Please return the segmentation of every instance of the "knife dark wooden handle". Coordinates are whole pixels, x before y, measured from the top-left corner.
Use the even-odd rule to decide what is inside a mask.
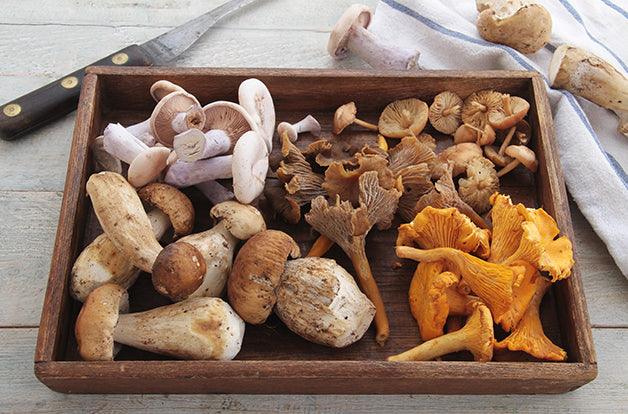
[[[49,122],[75,110],[78,102],[82,81],[85,75],[85,67],[64,77],[1,106],[0,107],[0,138],[7,140],[12,140]],[[98,65],[115,66],[149,66],[153,64],[153,60],[139,45],[132,45],[115,53],[88,66]]]

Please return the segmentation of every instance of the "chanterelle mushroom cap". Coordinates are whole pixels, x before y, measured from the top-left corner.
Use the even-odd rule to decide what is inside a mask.
[[[488,116],[488,123],[493,127],[501,130],[513,127],[525,117],[529,111],[530,105],[525,99],[516,96],[502,95],[503,105],[500,109],[490,112]]]
[[[357,25],[366,28],[369,26],[372,16],[372,9],[362,4],[353,4],[345,11],[332,30],[328,41],[327,48],[329,54],[334,57],[340,59],[346,57],[349,52],[347,45],[350,35],[352,26]]]
[[[329,259],[310,257],[288,261],[281,279],[281,283],[277,289],[277,304],[275,310],[280,319],[293,331],[309,341],[324,345],[338,348],[347,346],[359,340],[369,327],[375,313],[375,307],[367,297],[361,292],[350,274],[333,260]]]
[[[154,109],[150,119],[151,129],[156,139],[162,144],[167,147],[172,147],[174,136],[183,131],[177,131],[173,126],[173,122],[178,114],[185,114],[185,119],[184,123],[186,127],[182,130],[193,128],[202,129],[205,122],[205,114],[196,98],[187,92],[177,91],[167,95],[159,101]]]
[[[232,270],[228,280],[228,293],[229,301],[241,318],[252,324],[260,324],[264,322],[272,311],[277,299],[276,291],[288,257],[300,257],[300,250],[295,241],[288,235],[280,231],[272,230],[266,230],[255,235],[248,240],[240,250],[233,264]]]
[[[176,188],[167,184],[161,183],[152,183],[138,190],[138,194],[141,200],[150,205],[158,208],[167,215],[170,220],[175,233],[175,237],[183,236],[191,233],[194,225],[195,211],[192,203],[186,195]]]
[[[152,85],[150,89],[150,93],[154,100],[158,102],[164,97],[173,92],[186,92],[183,88],[169,81],[165,80],[159,80]]]
[[[174,301],[179,301],[187,297],[199,288],[202,282],[206,272],[206,263],[201,252],[197,248],[190,244],[182,241],[178,241],[167,246],[160,252],[155,261],[152,271],[152,282],[155,289],[158,293],[168,297]]]
[[[484,157],[478,157],[468,162],[466,170],[467,174],[467,178],[461,178],[459,181],[459,192],[461,199],[474,209],[477,213],[482,214],[488,211],[491,207],[489,199],[492,194],[499,190],[499,178],[492,162]]]
[[[429,109],[429,121],[436,130],[445,134],[453,134],[461,123],[461,113],[463,102],[459,96],[453,92],[449,91],[445,91],[435,96],[434,100]]]
[[[510,196],[496,193],[489,198],[490,203],[492,204],[491,219],[493,225],[492,232],[491,251],[489,259],[490,262],[501,263],[514,254],[518,247],[523,233],[523,230],[521,226],[525,219],[516,206],[512,204]]]
[[[378,125],[380,133],[386,137],[391,138],[402,138],[409,135],[418,136],[426,125],[428,118],[428,107],[426,103],[416,98],[409,98],[390,103],[383,111],[380,117]]]
[[[102,361],[113,360],[114,354],[114,344],[113,333],[118,321],[119,314],[128,312],[128,295],[125,289],[114,284],[106,284],[92,291],[83,305],[76,321],[75,332],[79,353],[84,360],[93,361]]]
[[[477,128],[483,129],[488,121],[489,116],[494,112],[499,111],[502,107],[503,103],[502,94],[492,90],[482,90],[472,94],[465,99],[462,110],[461,116],[464,123],[472,125]]]
[[[212,130],[220,130],[225,132],[231,141],[231,146],[228,153],[232,153],[236,143],[243,134],[249,131],[258,129],[256,123],[246,110],[241,106],[235,103],[226,101],[215,101],[203,107],[206,119],[203,130],[205,132]]]
[[[240,240],[246,240],[250,238],[254,235],[262,231],[266,230],[266,225],[262,214],[255,208],[249,205],[242,204],[235,201],[226,201],[216,205],[210,210],[210,214],[213,219],[222,221],[229,232],[235,237]]]

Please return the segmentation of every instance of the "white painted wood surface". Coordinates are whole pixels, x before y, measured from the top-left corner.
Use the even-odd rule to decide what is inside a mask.
[[[95,411],[118,412],[132,411],[159,412],[185,411],[324,412],[491,412],[539,411],[548,412],[620,412],[628,410],[628,361],[625,350],[628,343],[628,282],[617,269],[605,248],[573,204],[576,255],[582,270],[599,362],[600,375],[596,381],[574,392],[558,396],[234,396],[216,395],[190,396],[69,396],[51,392],[34,378],[32,363],[36,334],[60,205],[74,117],[69,116],[17,142],[0,142],[0,283],[0,296],[4,300],[0,318],[0,412],[72,412]],[[140,43],[202,12],[220,4],[224,0],[2,0],[0,12],[0,104],[131,43]],[[352,0],[260,0],[260,4],[222,22],[175,63],[182,66],[282,67],[335,67],[362,68],[364,64],[356,60],[335,62],[326,55],[325,45],[330,27]],[[376,0],[362,0],[365,4],[375,5]]]

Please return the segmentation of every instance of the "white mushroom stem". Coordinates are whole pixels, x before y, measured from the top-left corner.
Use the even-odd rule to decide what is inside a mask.
[[[104,148],[107,152],[125,163],[129,164],[141,153],[149,148],[147,145],[137,138],[121,125],[119,124],[110,124],[105,128],[103,142]]]
[[[190,129],[174,137],[173,146],[179,160],[186,162],[193,162],[202,159],[208,158],[228,152],[231,146],[231,139],[224,130],[211,130],[205,133],[197,129]]]
[[[195,185],[205,196],[210,202],[214,205],[221,203],[225,201],[231,200],[235,197],[233,193],[222,185],[216,181],[212,180]]]
[[[200,160],[190,163],[178,161],[171,165],[166,174],[165,178],[165,182],[176,187],[186,187],[212,180],[232,178],[232,155],[220,156],[204,160]]]
[[[234,358],[240,350],[245,328],[244,322],[227,303],[218,298],[197,298],[154,309],[145,312],[129,314],[120,314],[113,332],[113,341],[136,348],[180,358],[206,360],[229,360]]]
[[[511,127],[504,139],[502,144],[499,149],[498,153],[500,156],[505,154],[504,153],[505,149],[509,146],[512,139],[516,130],[516,126],[512,126],[514,127]]]
[[[628,78],[604,60],[583,49],[567,45],[561,45],[555,51],[549,66],[549,76],[553,88],[562,88],[591,101],[600,106],[615,112],[620,120],[618,130],[624,135],[628,136]]]
[[[402,48],[392,44],[385,43],[371,32],[361,26],[355,25],[351,29],[351,33],[347,45],[348,49],[373,67],[379,69],[391,69],[404,70],[418,68],[418,61],[421,51]]]
[[[320,136],[321,131],[321,127],[319,122],[311,115],[307,115],[307,116],[295,124],[291,124],[287,122],[281,122],[277,127],[277,131],[280,136],[286,131],[291,142],[296,142],[300,133],[304,133],[309,132],[315,137]]]
[[[145,144],[150,147],[155,146],[156,140],[152,133],[150,125],[150,119],[145,120],[145,121],[132,125],[126,127],[127,131],[137,138]]]
[[[172,121],[172,127],[176,132],[181,133],[189,129],[188,122],[188,116],[190,112],[181,112],[177,114],[176,114]]]

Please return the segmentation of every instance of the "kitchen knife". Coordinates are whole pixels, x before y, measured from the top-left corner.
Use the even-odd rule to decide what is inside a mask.
[[[12,140],[76,109],[78,101],[85,68],[82,68],[32,92],[0,106],[0,138],[7,140]],[[116,66],[142,66],[163,65],[173,60],[190,47],[211,27],[223,18],[237,11],[256,0],[231,0],[217,8],[140,45],[132,45],[87,66],[99,65]]]

